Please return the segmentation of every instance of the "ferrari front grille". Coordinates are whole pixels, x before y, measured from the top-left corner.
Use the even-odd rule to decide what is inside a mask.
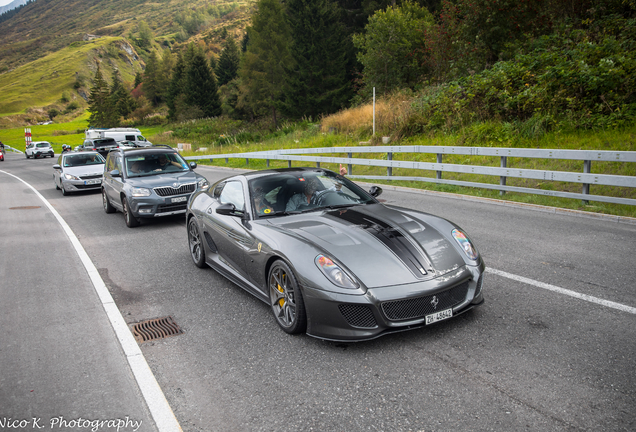
[[[190,184],[184,184],[177,188],[170,186],[161,187],[153,188],[156,194],[163,197],[176,195],[190,193],[195,191],[196,187],[195,182]]]
[[[373,328],[378,327],[373,313],[369,307],[365,305],[345,304],[340,304],[338,307],[348,324],[354,327],[367,328]]]
[[[457,306],[459,304],[465,300],[469,286],[469,282],[467,281],[448,290],[432,295],[409,299],[392,301],[382,303],[381,307],[383,312],[388,319],[392,321],[401,321],[422,318],[430,314]]]

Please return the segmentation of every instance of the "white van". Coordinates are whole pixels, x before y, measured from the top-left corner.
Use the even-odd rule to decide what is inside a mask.
[[[139,129],[131,128],[92,128],[86,130],[85,133],[86,139],[112,138],[118,142],[126,141],[130,143],[134,146],[151,146],[152,144],[141,133]]]

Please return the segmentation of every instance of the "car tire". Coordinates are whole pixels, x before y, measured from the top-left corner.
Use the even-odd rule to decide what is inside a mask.
[[[105,213],[110,214],[116,212],[116,208],[112,206],[108,198],[104,188],[102,188],[102,196],[103,206]]]
[[[60,190],[60,185],[58,185],[58,183],[56,181],[54,175],[53,177],[56,190]]]
[[[122,197],[122,207],[126,224],[129,228],[133,228],[139,226],[139,220],[134,216],[130,210],[128,201],[126,197]]]
[[[29,155],[25,153],[26,158],[28,159],[31,157]]]
[[[71,193],[67,192],[63,186],[61,186],[61,191],[63,196],[66,196],[70,194]]]
[[[205,260],[205,249],[203,243],[203,239],[200,233],[200,231],[195,218],[193,216],[188,223],[188,241],[190,253],[194,263],[197,267],[202,268],[206,267]]]
[[[302,295],[295,277],[290,268],[285,262],[281,260],[275,261],[270,269],[268,278],[270,305],[279,326],[286,332],[290,334],[296,334],[305,332],[307,320],[305,308]]]

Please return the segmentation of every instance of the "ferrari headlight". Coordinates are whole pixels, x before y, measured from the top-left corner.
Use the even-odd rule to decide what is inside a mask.
[[[64,176],[67,180],[81,180],[78,177],[67,173],[65,173]]]
[[[455,239],[466,254],[471,260],[476,260],[478,257],[478,253],[476,249],[464,233],[457,229],[453,229],[452,234],[453,238]]]
[[[146,188],[133,187],[131,193],[131,195],[135,197],[139,197],[150,196],[151,194],[150,190]]]
[[[315,259],[315,264],[330,281],[337,286],[350,289],[356,289],[360,286],[350,277],[336,264],[329,258],[323,255],[318,255]]]

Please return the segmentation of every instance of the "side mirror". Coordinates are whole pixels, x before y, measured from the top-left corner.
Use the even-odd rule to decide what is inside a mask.
[[[115,169],[116,170],[112,170],[110,173],[112,177],[121,177],[121,174],[119,170]]]
[[[216,213],[223,215],[234,216],[243,218],[241,217],[245,216],[243,211],[237,211],[235,206],[230,203],[226,203],[228,204],[223,204],[216,208]]]
[[[369,191],[369,194],[374,197],[377,197],[381,195],[383,191],[382,188],[381,188],[377,186],[372,186]]]
[[[197,168],[197,163],[195,162],[189,162],[191,163],[189,165],[191,169],[193,169]]]
[[[54,164],[53,166],[53,170],[54,169],[58,170],[61,169],[60,165],[58,164]]]

